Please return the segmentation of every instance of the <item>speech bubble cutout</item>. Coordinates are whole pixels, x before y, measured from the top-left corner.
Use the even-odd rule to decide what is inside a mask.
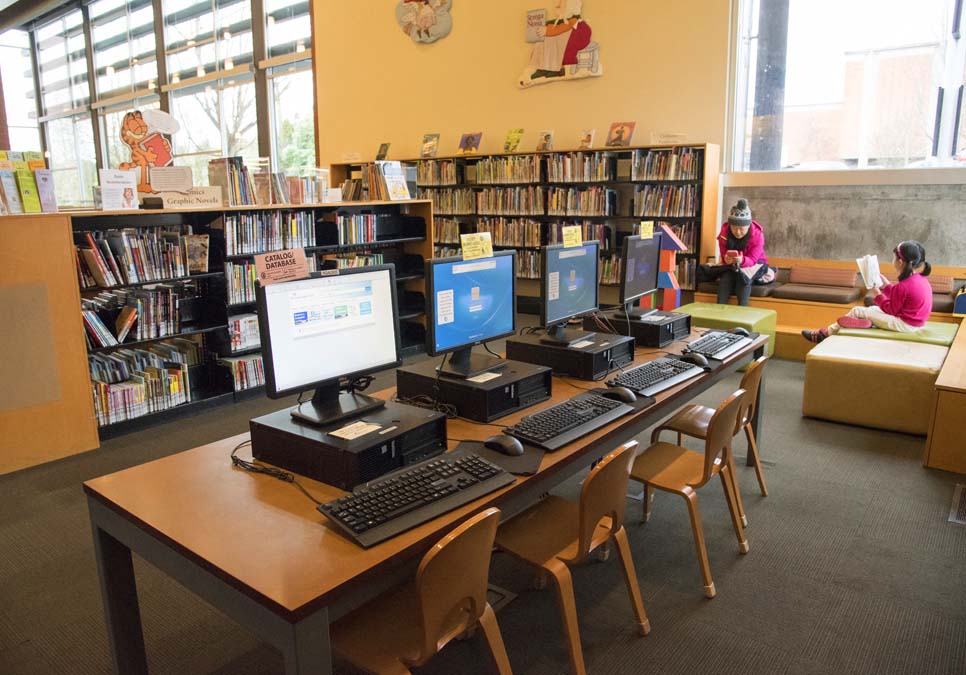
[[[142,111],[142,117],[151,130],[169,134],[174,134],[180,130],[180,123],[172,116],[168,113],[157,109],[147,109]]]

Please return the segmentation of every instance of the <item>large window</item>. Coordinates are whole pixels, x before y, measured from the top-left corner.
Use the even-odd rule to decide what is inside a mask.
[[[953,0],[741,0],[733,170],[889,168],[956,164],[952,151],[958,89],[962,85],[964,50],[952,33]]]
[[[253,58],[251,3],[247,0],[164,0],[163,5],[165,16],[165,36],[169,83],[177,83],[187,79],[200,78],[222,71],[233,71],[241,66],[251,65]]]
[[[265,0],[266,20],[267,56],[271,58],[289,54],[306,52],[310,49],[311,39],[311,28],[308,0]]]
[[[0,35],[0,78],[3,84],[5,110],[11,147],[15,150],[36,151],[42,150],[36,110],[36,96],[34,85],[28,35],[25,31],[9,30]]]
[[[276,159],[276,169],[285,170],[315,166],[314,94],[311,67],[311,61],[299,67],[295,64],[274,69],[269,75],[270,79],[273,143],[273,155]]]
[[[94,205],[92,188],[96,183],[96,160],[92,121],[88,113],[64,117],[46,122],[47,145],[50,149],[49,163],[54,174],[55,192],[59,205],[86,206]]]
[[[100,0],[89,5],[94,61],[96,72],[96,88],[99,101],[122,94],[156,88],[157,74],[153,8],[150,0]]]

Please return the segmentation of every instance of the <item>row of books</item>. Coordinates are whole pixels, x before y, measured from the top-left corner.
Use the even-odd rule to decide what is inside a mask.
[[[432,190],[419,190],[420,199],[431,199],[433,213],[454,214],[472,214],[476,212],[476,192],[468,188],[460,188],[456,189]]]
[[[431,186],[450,185],[454,185],[458,183],[457,166],[453,160],[423,160],[417,163],[417,185],[427,185]]]
[[[81,242],[74,252],[79,282],[82,288],[117,286],[185,277],[192,273],[207,271],[208,235],[181,234],[179,227],[173,230],[161,227],[151,228],[130,228],[81,233],[76,235]]]
[[[702,150],[696,148],[679,147],[667,150],[635,150],[633,154],[631,180],[695,180],[701,177],[701,167],[703,156]]]
[[[230,206],[255,205],[259,203],[256,189],[252,174],[246,166],[241,156],[211,159],[208,163],[208,171],[209,185],[222,187],[222,200]],[[262,189],[264,199],[264,183]]]
[[[610,228],[602,223],[597,223],[586,221],[581,222],[567,223],[554,223],[548,224],[548,244],[558,244],[563,242],[563,227],[574,225],[581,227],[582,241],[591,241],[596,240],[599,244],[599,248],[603,250],[609,247],[610,235]]]
[[[541,275],[540,270],[540,251],[536,250],[518,250],[516,257],[516,274],[518,278],[525,279],[540,279]]]
[[[696,287],[696,272],[698,262],[696,258],[683,258],[678,261],[677,270],[677,277],[680,288],[684,290],[694,290]]]
[[[152,339],[173,335],[181,331],[180,304],[184,299],[196,297],[198,292],[196,282],[180,282],[101,292],[91,297],[81,299],[81,307],[92,346],[97,347],[115,346],[130,337],[132,341]],[[116,314],[113,331],[108,328],[102,317],[111,314]]]
[[[573,152],[575,153],[557,154],[547,156],[547,176],[549,182],[604,182],[613,180],[616,172],[616,165],[612,153],[606,152]]]
[[[364,252],[366,253],[353,253],[334,255],[325,255],[322,260],[335,262],[335,268],[342,269],[364,267],[376,265],[382,265],[384,262],[384,255],[380,253]]]
[[[502,183],[532,183],[540,181],[541,170],[539,156],[531,155],[522,155],[522,156],[488,157],[480,159],[475,165],[475,181],[479,184]]]
[[[377,216],[373,214],[354,214],[348,215],[338,214],[336,221],[339,245],[344,245],[366,243],[372,243],[377,241]]]
[[[701,195],[697,187],[692,185],[682,186],[660,186],[648,185],[636,190],[634,198],[634,212],[636,216],[647,217],[689,217],[696,216]]]
[[[441,217],[434,219],[434,229],[435,243],[447,243],[460,244],[460,224],[458,220],[451,218]]]
[[[223,228],[225,236],[227,255],[240,255],[310,246],[316,246],[316,231],[314,217],[312,211],[260,211],[251,213],[226,214],[211,225],[216,229]]]
[[[539,247],[542,242],[542,222],[526,219],[495,217],[480,219],[477,224],[477,232],[490,232],[493,245],[500,246],[516,246]]]
[[[368,184],[368,199],[376,201],[403,200],[411,199],[401,162],[397,161],[376,161],[364,167]]]
[[[550,187],[547,192],[548,215],[581,215],[592,216],[615,215],[617,211],[617,191],[600,187],[592,187],[584,189]]]
[[[476,213],[480,214],[503,215],[544,215],[544,189],[537,187],[529,186],[526,187],[486,188],[476,192]]]
[[[599,265],[599,284],[615,285],[619,284],[621,279],[622,259],[621,255],[616,253],[611,255],[605,255],[601,257]]]
[[[115,384],[126,381],[134,374],[150,366],[163,366],[163,360],[191,366],[200,364],[203,359],[203,351],[200,343],[188,338],[176,338],[162,342],[154,343],[146,347],[121,349],[108,353],[88,355],[90,379],[110,384]]]
[[[260,341],[259,326],[257,314],[253,313],[246,313],[228,317],[228,328],[230,340],[230,344],[232,352],[260,347]]]
[[[460,256],[462,255],[461,247],[457,246],[437,245],[434,248],[434,257],[439,258],[444,258]]]
[[[229,368],[233,376],[235,392],[241,391],[266,384],[262,357],[258,354],[244,356],[224,357],[218,360],[218,363]]]
[[[249,262],[239,263],[225,262],[225,273],[227,285],[228,304],[237,304],[255,301],[255,288],[256,272],[254,264]]]

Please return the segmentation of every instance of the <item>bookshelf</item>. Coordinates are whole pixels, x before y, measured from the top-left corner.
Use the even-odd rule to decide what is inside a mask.
[[[263,394],[263,378],[254,295],[253,255],[291,247],[303,247],[314,269],[359,265],[378,261],[396,263],[403,349],[406,355],[424,350],[425,336],[423,260],[432,256],[433,222],[429,200],[389,201],[107,212],[81,212],[17,216],[24,231],[46,227],[60,234],[57,260],[59,284],[67,275],[71,289],[61,309],[72,317],[67,331],[74,346],[70,362],[78,414],[95,431],[83,450],[97,446],[97,441],[213,406]],[[207,270],[190,272],[176,264],[181,235],[207,235]],[[113,277],[94,279],[83,251],[93,240]],[[131,304],[140,307],[131,330],[118,345],[120,314]],[[134,259],[132,241],[140,248],[136,270],[125,269]],[[110,336],[87,328],[89,320],[96,320]],[[15,218],[3,217],[0,221],[6,230]]]
[[[459,254],[459,233],[487,230],[493,233],[494,247],[518,250],[518,289],[521,311],[533,311],[538,290],[536,282],[539,246],[560,242],[562,225],[582,225],[585,239],[597,239],[601,242],[602,272],[600,295],[603,304],[614,304],[618,301],[619,271],[614,268],[623,238],[632,233],[642,219],[670,225],[688,245],[688,250],[678,255],[681,290],[693,291],[697,264],[716,254],[719,147],[713,144],[662,145],[551,151],[442,156],[426,160],[418,159],[402,160],[417,196],[431,200],[435,217],[434,253],[438,256]],[[339,185],[346,179],[364,177],[363,164],[340,164],[330,166],[331,185]]]

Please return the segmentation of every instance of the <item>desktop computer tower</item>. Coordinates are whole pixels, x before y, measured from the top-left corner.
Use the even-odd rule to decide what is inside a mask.
[[[639,319],[633,319],[629,321],[625,318],[618,316],[615,311],[603,312],[602,320],[606,323],[612,324],[618,333],[624,335],[632,335],[640,346],[659,348],[686,337],[691,333],[691,318],[690,314],[658,311]],[[600,326],[593,316],[584,318],[583,325],[584,330],[599,330]]]
[[[504,368],[468,379],[458,378],[445,375],[439,376],[437,372],[438,360],[432,359],[397,369],[397,397],[402,400],[421,396],[455,406],[459,416],[475,421],[486,423],[548,399],[552,390],[552,372],[550,368],[512,360],[503,361]]]
[[[634,361],[635,343],[634,337],[598,332],[594,336],[569,347],[563,344],[551,344],[543,343],[544,336],[540,334],[528,334],[510,337],[506,341],[506,354],[509,359],[550,367],[555,372],[588,381],[603,379],[609,372],[628,365]]]
[[[292,417],[290,408],[250,420],[252,451],[255,458],[289,471],[350,491],[357,485],[373,480],[389,472],[443,453],[447,448],[446,416],[437,412],[387,401],[384,407],[356,418],[321,427],[300,422]],[[361,420],[379,427],[353,439],[340,438],[331,434]]]

